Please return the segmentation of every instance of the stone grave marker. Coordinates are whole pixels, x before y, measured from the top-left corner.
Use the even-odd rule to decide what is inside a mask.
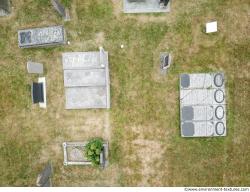
[[[0,0],[0,16],[6,16],[10,14],[11,13],[10,2],[9,0]]]
[[[53,170],[51,162],[49,162],[45,167],[42,172],[38,175],[37,179],[36,184],[38,187],[52,187],[52,183],[51,179],[53,172]]]
[[[18,32],[18,39],[19,47],[22,48],[40,47],[49,46],[61,45],[66,43],[66,35],[65,30],[63,26],[52,26],[48,27],[36,28],[20,30]]]
[[[58,0],[51,0],[51,2],[55,10],[63,17],[65,21],[69,21],[70,19],[69,10],[62,5]]]
[[[30,61],[27,62],[27,67],[28,73],[43,74],[43,64],[38,63]]]

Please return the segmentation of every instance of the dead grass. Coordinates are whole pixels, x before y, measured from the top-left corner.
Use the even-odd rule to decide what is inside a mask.
[[[240,186],[246,186],[249,182],[249,132],[246,128],[249,124],[249,91],[250,74],[248,10],[249,6],[246,0],[219,1],[211,0],[172,1],[171,12],[166,14],[150,14],[128,15],[122,13],[122,2],[117,0],[93,0],[89,1],[73,0],[70,7],[71,21],[65,23],[45,1],[22,1],[13,0],[14,12],[9,18],[0,18],[0,50],[1,54],[0,69],[0,186],[34,186],[37,175],[48,160],[52,160],[55,173],[53,180],[55,186]],[[209,72],[212,71],[224,71],[227,78],[228,137],[222,138],[198,139],[181,139],[179,129],[178,78],[180,73],[189,72]],[[111,111],[95,110],[65,110],[62,64],[61,53],[68,51],[82,51],[97,50],[100,45],[109,51],[111,83]],[[88,167],[63,167],[62,142],[86,140],[93,137],[102,137],[110,142],[110,166],[104,170]],[[64,23],[71,44],[63,47],[32,49],[18,49],[16,33],[19,28],[54,25]],[[26,63],[28,59],[43,63],[47,80],[48,109],[43,110],[31,104],[29,84],[38,77],[26,74]],[[159,52],[170,51],[174,59],[166,77],[159,75]],[[204,33],[204,23],[213,19],[218,20],[219,33],[208,35]],[[119,48],[124,43],[124,49]]]

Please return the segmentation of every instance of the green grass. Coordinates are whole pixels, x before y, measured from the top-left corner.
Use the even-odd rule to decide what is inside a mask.
[[[249,66],[249,38],[245,30],[248,26],[247,17],[247,0],[242,0],[240,5],[237,0],[227,1],[205,0],[199,2],[192,0],[188,2],[174,1],[172,5],[175,11],[165,14],[143,14],[131,16],[123,14],[115,15],[116,10],[111,1],[102,0],[74,1],[65,0],[61,2],[71,10],[71,21],[64,24],[61,18],[53,11],[49,1],[41,0],[34,2],[19,2],[20,8],[16,9],[16,15],[8,20],[0,20],[0,50],[1,54],[0,67],[0,158],[0,186],[34,186],[36,176],[48,160],[52,160],[55,173],[53,180],[55,186],[246,186],[250,183],[249,154],[249,117],[250,107],[249,96],[250,91]],[[61,60],[61,53],[65,51],[88,51],[97,50],[100,45],[95,38],[99,32],[104,34],[102,44],[109,53],[111,84],[111,109],[108,113],[111,125],[110,150],[110,165],[105,171],[89,167],[63,167],[62,141],[85,139],[103,134],[102,129],[89,133],[84,123],[86,116],[102,115],[105,111],[68,111],[64,110],[64,93]],[[227,136],[222,138],[205,138],[185,139],[180,137],[179,114],[179,73],[212,72],[223,70],[227,79]],[[65,24],[68,39],[72,43],[68,46],[20,50],[17,46],[16,30],[20,28],[50,25]],[[45,111],[31,104],[29,84],[38,77],[26,74],[26,62],[29,58],[44,63],[48,88],[48,107]],[[165,78],[158,73],[160,51],[172,51],[173,63]],[[204,34],[204,23],[213,19],[218,20],[219,32],[214,34]],[[81,132],[73,132],[74,127],[80,128]],[[145,22],[149,16],[153,21]],[[121,44],[125,45],[125,49],[120,49]],[[151,157],[148,161],[147,156]]]

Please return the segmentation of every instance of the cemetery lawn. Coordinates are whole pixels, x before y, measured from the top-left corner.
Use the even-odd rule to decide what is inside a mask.
[[[0,186],[35,186],[36,178],[48,160],[52,160],[54,171],[53,186],[247,186],[250,182],[250,138],[250,100],[250,47],[248,13],[250,8],[247,0],[191,0],[187,1],[179,0],[172,1],[170,14],[123,14],[121,0],[81,0],[63,1],[70,9],[71,21],[65,23],[52,8],[49,0],[13,0],[13,12],[10,17],[0,18],[0,176]],[[227,113],[227,136],[219,138],[205,138],[185,139],[180,137],[179,114],[179,74],[185,73],[212,72],[223,71],[227,79],[226,89]],[[64,110],[65,103],[61,54],[67,51],[96,51],[101,44],[109,53],[111,84],[111,110]],[[104,170],[89,167],[71,166],[63,167],[63,157],[62,142],[87,140],[93,137],[102,137],[110,142],[110,166]],[[46,26],[59,24],[65,26],[70,45],[49,48],[19,49],[17,39],[17,29]],[[28,74],[26,68],[26,62],[30,59],[44,64],[47,83],[47,110],[31,104],[30,89],[31,82],[37,80],[37,76]],[[159,53],[167,50],[173,54],[173,63],[166,77],[159,75]],[[218,20],[218,33],[208,35],[204,33],[204,24],[212,20]],[[124,48],[119,48],[122,43]]]

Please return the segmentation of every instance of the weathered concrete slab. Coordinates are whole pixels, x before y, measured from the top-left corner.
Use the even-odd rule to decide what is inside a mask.
[[[49,46],[65,44],[66,42],[66,36],[65,31],[63,26],[52,26],[50,27],[38,28],[19,30],[18,33],[18,39],[19,47],[21,48],[40,47],[45,46]]]
[[[106,89],[105,87],[69,87],[65,89],[66,99],[66,109],[74,109],[101,108],[106,108],[107,104],[107,100]]]
[[[106,76],[105,69],[91,69],[86,70],[64,70],[64,83],[65,87],[87,86],[106,86]]]
[[[63,53],[62,57],[63,61],[63,68],[64,70],[69,69],[88,69],[103,68],[105,67],[105,63],[101,63],[100,60],[100,53],[98,52],[69,52],[67,53]]]
[[[27,67],[28,73],[43,74],[43,64],[38,63],[30,61],[27,62]]]
[[[136,0],[138,1],[131,0],[123,0],[124,12],[125,13],[142,13],[165,12],[170,12],[170,1],[167,6],[163,8],[160,5],[159,0]]]
[[[226,112],[225,89],[225,83],[224,74],[220,73],[209,73],[205,74],[184,74],[180,75],[180,109],[181,131],[182,137],[201,137],[222,136],[226,136]]]
[[[78,109],[101,108],[110,108],[110,85],[109,74],[108,53],[101,48],[99,52],[77,52],[63,53],[62,58],[63,62],[64,76],[64,82],[66,98],[66,109]]]

